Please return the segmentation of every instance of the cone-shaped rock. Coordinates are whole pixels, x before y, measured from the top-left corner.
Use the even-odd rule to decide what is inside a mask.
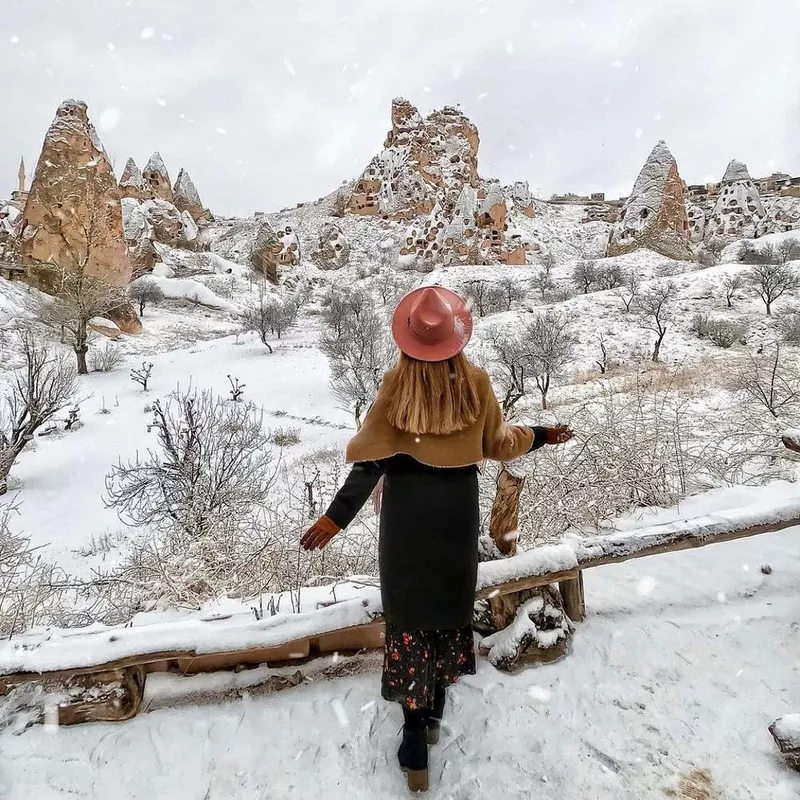
[[[143,176],[147,187],[149,199],[160,199],[172,203],[173,201],[173,193],[170,178],[166,167],[160,153],[156,151],[152,155],[148,161],[143,171]]]
[[[52,288],[52,269],[38,268],[36,264],[51,264],[71,272],[84,274],[114,286],[124,286],[130,281],[131,271],[124,240],[119,187],[109,160],[88,117],[86,103],[68,99],[59,106],[56,116],[46,135],[23,214],[22,233],[22,257],[28,265],[30,280],[45,289]]]
[[[181,212],[188,212],[196,222],[207,214],[201,201],[199,194],[189,174],[185,169],[181,169],[177,179],[173,188],[174,204]]]
[[[688,259],[692,257],[689,245],[689,227],[686,209],[686,198],[684,184],[680,177],[676,161],[665,143],[661,140],[653,149],[637,178],[632,191],[625,203],[619,217],[612,230],[608,247],[608,256],[624,254],[640,248],[647,248],[676,259]]]
[[[119,183],[122,198],[132,198],[140,201],[148,198],[149,194],[141,171],[136,164],[133,158],[128,158]]]
[[[760,224],[766,215],[757,187],[752,180],[745,164],[736,160],[732,160],[725,171],[715,205],[705,229],[705,238],[714,236],[730,239],[753,238],[757,234]]]
[[[745,164],[733,158],[729,163],[722,179],[722,184],[732,183],[738,181],[744,181],[751,180],[751,177]]]

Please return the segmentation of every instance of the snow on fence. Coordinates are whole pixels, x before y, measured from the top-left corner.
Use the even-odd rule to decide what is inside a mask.
[[[251,665],[297,661],[327,653],[381,647],[383,636],[382,610],[379,589],[366,586],[354,597],[311,612],[256,618],[253,613],[210,616],[199,611],[174,621],[111,627],[97,626],[81,629],[53,629],[21,635],[0,643],[0,697],[19,687],[31,693],[31,686],[40,686],[56,698],[60,724],[92,720],[121,720],[137,714],[140,707],[147,673],[169,671],[185,674],[237,668]],[[697,547],[800,526],[800,498],[777,506],[757,505],[629,531],[586,537],[566,537],[561,543],[539,547],[507,559],[479,564],[476,597],[489,598],[558,582],[568,616],[579,622],[584,616],[583,570],[636,558]]]

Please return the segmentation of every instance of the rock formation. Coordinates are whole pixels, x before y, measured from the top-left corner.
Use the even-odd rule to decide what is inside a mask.
[[[126,286],[131,275],[123,229],[119,188],[108,158],[88,117],[86,103],[68,99],[59,106],[56,116],[46,135],[23,214],[21,247],[24,263],[29,266],[29,278],[44,289],[52,288],[52,271],[36,265],[50,264],[71,272],[82,273],[114,286]]]
[[[158,199],[151,199],[141,204],[141,209],[152,229],[156,241],[176,248],[181,242],[184,223],[178,210],[172,203]]]
[[[732,159],[725,171],[714,208],[706,224],[705,237],[715,236],[733,239],[752,238],[757,234],[759,224],[766,215],[756,186],[753,182],[745,165],[741,162]]]
[[[143,175],[144,180],[147,186],[149,199],[158,199],[173,203],[173,192],[169,175],[166,167],[160,154],[156,151],[152,155],[144,168]]]
[[[692,255],[689,245],[690,237],[686,206],[685,186],[680,177],[675,159],[664,142],[660,140],[650,154],[637,178],[632,191],[624,205],[617,222],[612,229],[606,254],[611,256],[624,254],[640,248],[647,248],[676,259],[690,259]]]
[[[379,215],[386,219],[410,221],[401,243],[400,260],[405,265],[427,269],[442,263],[525,263],[531,245],[512,232],[507,218],[510,209],[529,216],[536,214],[527,184],[521,183],[504,191],[496,181],[483,181],[478,174],[479,135],[477,129],[459,109],[446,107],[423,118],[412,104],[401,98],[392,103],[392,128],[387,135],[383,151],[376,156],[355,184],[346,206],[347,212],[364,215]]]
[[[181,169],[179,173],[173,189],[174,205],[182,212],[188,212],[195,222],[207,217],[208,213],[201,202],[199,194],[189,174],[185,169]]]
[[[707,213],[703,205],[696,203],[690,203],[687,208],[687,217],[689,225],[690,240],[694,243],[700,243],[704,240],[706,227]]]
[[[264,274],[273,282],[277,282],[279,267],[298,265],[300,261],[300,249],[298,237],[291,226],[286,226],[276,231],[265,218],[261,224],[256,235],[251,252],[250,260],[253,267]]]
[[[120,190],[122,198],[131,198],[140,201],[147,199],[150,196],[147,185],[141,172],[133,159],[129,157],[119,182]]]
[[[800,230],[800,198],[788,196],[779,196],[766,199],[764,203],[766,216],[759,223],[757,232],[758,236],[776,232],[784,232],[794,230]]]
[[[311,259],[322,269],[338,269],[348,264],[350,251],[350,244],[338,225],[329,221],[321,227],[318,247],[311,253]]]

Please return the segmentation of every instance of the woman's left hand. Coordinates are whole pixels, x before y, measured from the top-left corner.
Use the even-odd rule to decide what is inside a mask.
[[[330,541],[341,529],[326,515],[320,518],[304,535],[301,540],[301,546],[306,550],[314,550],[324,548]]]
[[[547,445],[554,445],[563,444],[571,440],[574,436],[573,432],[569,427],[562,425],[546,428],[546,437],[545,441]]]

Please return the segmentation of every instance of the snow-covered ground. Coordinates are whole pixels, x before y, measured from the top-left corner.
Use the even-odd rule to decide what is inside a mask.
[[[797,709],[800,656],[796,594],[800,579],[799,530],[592,570],[586,575],[587,621],[578,627],[572,653],[562,662],[508,676],[481,660],[478,674],[452,689],[444,740],[432,753],[432,797],[464,800],[487,797],[563,800],[654,800],[678,791],[683,776],[705,770],[711,778],[708,794],[672,794],[680,798],[723,798],[727,800],[789,800],[800,796],[800,778],[784,766],[767,730],[772,720]],[[20,736],[0,736],[0,796],[12,800],[62,798],[181,798],[245,800],[252,798],[401,798],[407,793],[394,759],[400,720],[398,709],[380,700],[378,664],[359,675],[313,682],[273,695],[260,695],[245,674],[183,679],[153,675],[147,686],[151,710],[126,723],[85,725],[72,728],[33,727]],[[208,702],[181,707],[178,697],[197,691],[209,693]],[[773,567],[770,576],[760,572],[765,563]]]

